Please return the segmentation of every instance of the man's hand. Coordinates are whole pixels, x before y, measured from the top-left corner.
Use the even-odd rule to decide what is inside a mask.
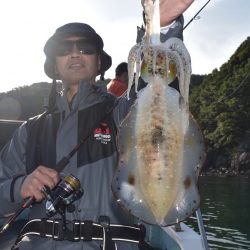
[[[195,0],[160,0],[160,23],[161,27],[166,26],[170,24],[187,9],[194,1]],[[142,7],[143,6],[145,6],[143,4],[145,0],[141,0]]]
[[[40,191],[46,186],[51,189],[55,187],[59,181],[60,179],[58,172],[56,170],[43,166],[39,166],[30,174],[26,177],[21,187],[21,195],[23,199],[24,199],[28,197],[33,197],[36,201],[40,201],[45,198],[44,197],[43,193]]]

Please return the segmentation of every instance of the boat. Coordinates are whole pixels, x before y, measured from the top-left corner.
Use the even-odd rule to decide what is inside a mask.
[[[146,241],[150,243],[150,245],[158,250],[209,250],[206,234],[200,209],[195,212],[196,218],[198,223],[199,233],[198,233],[192,228],[185,223],[184,222],[180,222],[170,226],[165,227],[161,227],[157,225],[145,225],[146,229]]]
[[[149,231],[150,237],[150,242],[152,246],[158,249],[165,250],[204,250],[206,249],[203,245],[201,236],[198,234],[191,228],[184,223],[182,221],[181,223],[163,228],[157,227],[151,227],[153,228]]]

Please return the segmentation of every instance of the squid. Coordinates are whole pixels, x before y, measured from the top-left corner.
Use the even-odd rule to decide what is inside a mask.
[[[127,93],[127,99],[134,83],[137,94],[137,99],[120,127],[118,136],[119,163],[112,182],[112,189],[118,204],[131,214],[140,220],[150,224],[165,226],[171,225],[184,220],[198,208],[200,203],[200,198],[197,186],[198,176],[205,158],[205,150],[203,137],[198,125],[189,111],[189,88],[191,73],[191,61],[189,53],[182,41],[177,38],[171,38],[162,43],[160,37],[159,0],[144,0],[144,6],[146,25],[145,34],[141,42],[131,48],[128,58],[129,83]],[[147,83],[146,87],[138,92],[138,85],[140,77]],[[177,77],[179,84],[179,91],[169,85]]]

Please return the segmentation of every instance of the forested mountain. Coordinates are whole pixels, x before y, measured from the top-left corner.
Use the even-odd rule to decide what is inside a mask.
[[[250,141],[248,142],[244,140],[248,137],[250,130],[250,37],[248,37],[238,48],[228,61],[221,66],[220,69],[215,69],[212,73],[207,75],[197,84],[193,87],[190,95],[191,111],[199,124],[206,140],[208,155],[208,160],[214,162],[211,164],[216,165],[217,156],[224,156],[224,161],[229,161],[224,163],[228,167],[233,165],[232,161],[236,155],[242,152],[250,152]],[[250,170],[250,160],[247,164]]]
[[[50,83],[44,82],[36,83],[29,86],[25,86],[16,88],[6,93],[0,93],[0,119],[26,120],[30,117],[34,116],[44,111],[44,107],[47,102],[51,85]]]
[[[232,56],[218,69],[214,69],[212,73],[207,75],[192,75],[191,79],[190,94],[190,109],[201,128],[206,142],[208,158],[207,157],[206,168],[223,168],[238,172],[243,170],[250,172],[250,37],[248,37],[238,48]],[[44,105],[47,101],[49,94],[51,83],[35,83],[29,86],[20,87],[6,93],[0,94],[0,119],[16,119],[25,120],[35,115],[44,111]],[[110,80],[107,79],[100,84],[105,84]]]

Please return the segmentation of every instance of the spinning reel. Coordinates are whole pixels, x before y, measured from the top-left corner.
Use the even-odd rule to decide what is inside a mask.
[[[45,187],[42,191],[44,194],[46,198],[46,213],[48,217],[50,217],[58,213],[63,216],[64,216],[66,208],[68,212],[72,212],[76,209],[72,203],[81,198],[84,192],[80,185],[80,181],[75,177],[71,174],[64,177],[55,188],[51,190]]]

